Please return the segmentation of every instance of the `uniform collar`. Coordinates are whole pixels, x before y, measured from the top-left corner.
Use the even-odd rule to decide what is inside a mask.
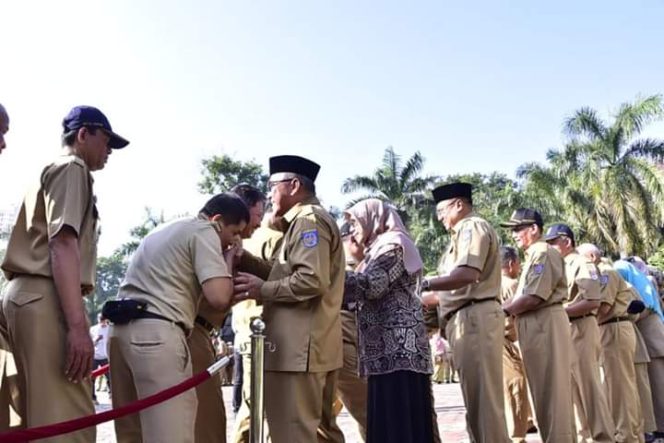
[[[458,221],[455,225],[455,226],[450,228],[450,232],[452,235],[456,235],[459,231],[461,229],[461,225],[467,220],[472,217],[476,216],[475,210],[471,210],[471,211]]]
[[[539,247],[543,244],[549,247],[549,246],[544,240],[541,236],[538,240],[533,243],[526,249],[525,253],[526,257],[529,257],[533,253],[535,249]]]
[[[301,201],[297,203],[284,214],[284,220],[288,226],[302,211],[306,205],[319,205],[320,203],[318,199],[314,195]]]

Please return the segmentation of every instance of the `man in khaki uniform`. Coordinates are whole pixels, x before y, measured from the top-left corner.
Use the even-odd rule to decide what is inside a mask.
[[[462,392],[467,411],[466,420],[471,442],[509,442],[504,411],[502,352],[504,329],[504,316],[499,303],[501,278],[500,273],[499,239],[494,229],[473,211],[471,185],[466,183],[454,183],[436,187],[433,192],[438,219],[450,233],[450,244],[442,260],[439,272],[440,276],[423,281],[423,290],[443,291],[439,299],[440,314],[442,318],[441,326],[444,330],[452,351],[455,368],[459,373]]]
[[[195,443],[226,443],[226,413],[222,391],[222,379],[221,374],[215,374],[211,379],[196,387],[198,405],[195,428]],[[199,305],[194,327],[187,340],[191,354],[192,368],[193,373],[198,373],[208,367],[216,361],[216,352],[210,335],[220,331],[228,312],[214,309],[206,299],[202,298]],[[243,184],[234,187],[231,191],[239,196],[249,209],[250,219],[241,234],[241,238],[249,238],[260,225],[264,213],[265,195],[253,186]]]
[[[621,442],[638,443],[643,441],[643,420],[638,397],[634,360],[636,337],[627,310],[633,296],[626,283],[614,269],[608,260],[602,260],[602,252],[594,244],[584,243],[577,248],[579,253],[599,268],[602,300],[597,319],[601,335],[602,353],[602,365],[604,372],[604,386],[607,400],[616,428],[616,440]]]
[[[567,284],[565,276],[564,261],[558,252],[542,240],[543,219],[537,211],[527,208],[520,208],[513,213],[510,220],[500,225],[512,229],[512,237],[517,245],[525,251],[525,260],[514,298],[502,306],[509,315],[515,316],[518,336],[526,375],[531,393],[540,434],[544,443],[569,443],[575,440],[573,430],[573,412],[571,388],[571,365],[569,352],[571,345],[569,321],[561,303],[567,299]]]
[[[18,401],[17,372],[13,356],[9,349],[9,343],[7,325],[2,309],[0,297],[0,433],[7,431],[20,424],[20,417],[16,414],[19,408]],[[6,109],[0,103],[0,154],[6,147],[6,142],[4,137],[9,130],[10,119]]]
[[[235,419],[232,442],[237,443],[249,443],[250,415],[251,372],[252,364],[250,350],[252,333],[250,327],[251,322],[254,318],[262,316],[263,309],[262,305],[257,305],[256,300],[249,299],[233,305],[233,328],[235,332],[235,347],[240,350],[242,357],[243,383],[242,390],[242,403]],[[243,249],[254,256],[267,261],[275,260],[285,233],[277,229],[279,223],[273,219],[273,213],[266,213],[261,225],[248,240],[243,241]],[[264,435],[270,434],[268,429]]]
[[[550,226],[544,239],[561,254],[565,261],[565,267],[568,290],[568,300],[565,309],[569,317],[573,344],[572,365],[572,391],[578,427],[578,441],[599,442],[615,442],[615,427],[601,383],[599,363],[601,355],[601,340],[596,315],[602,299],[600,291],[599,272],[596,265],[574,250],[576,246],[573,232],[570,227],[564,224],[555,224]]]
[[[24,199],[10,237],[2,269],[9,283],[3,299],[3,310],[6,318],[9,342],[17,364],[22,415],[28,428],[50,424],[94,414],[90,383],[83,381],[90,375],[94,348],[89,333],[89,325],[82,298],[93,292],[95,281],[98,220],[91,172],[103,169],[112,148],[121,149],[129,143],[113,132],[107,118],[97,108],[80,106],[72,109],[63,121],[63,155],[43,169]],[[95,442],[95,431],[93,427],[78,432],[45,440],[49,442]]]
[[[249,222],[249,211],[240,198],[233,194],[220,194],[211,198],[196,217],[185,217],[157,227],[144,238],[133,256],[119,290],[118,298],[146,302],[146,307],[121,324],[109,315],[114,324],[109,337],[109,355],[113,405],[117,408],[159,392],[184,381],[192,376],[190,353],[186,338],[194,326],[197,305],[201,295],[208,301],[211,308],[223,312],[229,308],[232,297],[232,279],[233,253],[223,254]],[[190,390],[170,400],[140,412],[114,421],[118,442],[166,442],[193,443],[197,401],[195,391]]]
[[[362,441],[366,441],[367,411],[367,380],[359,376],[357,325],[355,304],[344,300],[341,311],[341,316],[343,347],[343,366],[339,373],[337,389],[338,395],[350,414],[356,421]],[[355,241],[351,234],[350,224],[346,223],[341,227],[341,233],[346,259],[347,270],[353,270],[364,256],[362,248]]]
[[[508,431],[513,443],[524,443],[529,426],[529,419],[531,415],[526,378],[520,351],[516,344],[517,336],[513,317],[507,316],[505,322],[505,335],[503,351],[503,362],[504,390],[506,409],[508,411],[507,420]],[[514,248],[504,245],[501,249],[501,268],[502,272],[501,287],[501,298],[502,304],[511,301],[515,294],[518,284],[518,277],[521,271],[520,260],[517,252]]]
[[[253,299],[263,303],[263,318],[266,324],[266,340],[274,345],[275,351],[265,355],[265,396],[266,416],[273,443],[312,442],[317,441],[317,428],[329,430],[329,435],[319,436],[326,441],[344,441],[332,412],[337,372],[343,363],[340,315],[344,282],[344,255],[338,228],[334,220],[316,199],[314,182],[320,168],[316,163],[302,157],[285,155],[270,158],[270,178],[268,183],[274,214],[282,217],[285,229],[284,238],[276,260],[269,263],[245,252],[242,256],[241,266],[252,274],[240,272],[235,279],[236,300]]]
[[[653,399],[648,369],[648,365],[651,361],[645,341],[638,328],[635,323],[638,318],[638,314],[630,316],[634,330],[636,341],[636,346],[634,360],[634,364],[640,409],[643,417],[643,430],[646,435],[654,433],[657,429],[657,427],[654,410]],[[634,297],[638,298],[639,296],[635,289],[627,283]]]

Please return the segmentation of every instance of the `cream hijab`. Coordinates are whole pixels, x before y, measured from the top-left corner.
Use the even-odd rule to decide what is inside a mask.
[[[374,259],[380,255],[392,245],[399,245],[403,248],[405,268],[411,275],[420,272],[424,267],[418,250],[396,210],[393,206],[378,199],[365,199],[355,204],[343,213],[347,218],[354,217],[361,226],[364,237],[361,241],[365,251],[365,256]],[[358,266],[356,272],[362,272],[368,264],[365,258]]]

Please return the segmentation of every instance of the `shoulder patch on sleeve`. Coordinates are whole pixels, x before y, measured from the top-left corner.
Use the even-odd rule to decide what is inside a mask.
[[[540,263],[536,264],[534,264],[532,270],[533,268],[533,272],[535,275],[539,275],[543,273],[544,269],[544,264]]]
[[[472,228],[470,227],[466,228],[461,232],[461,241],[464,243],[469,243],[472,237]]]
[[[609,276],[605,274],[602,274],[600,277],[600,282],[603,286],[607,284],[608,284],[609,280]]]
[[[304,246],[308,248],[312,248],[318,245],[319,241],[318,231],[315,229],[306,231],[301,234],[301,239]]]

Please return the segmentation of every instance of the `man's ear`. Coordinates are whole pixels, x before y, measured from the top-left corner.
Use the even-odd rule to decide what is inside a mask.
[[[76,140],[80,143],[83,143],[85,139],[89,134],[89,130],[85,127],[82,127],[77,130]]]

